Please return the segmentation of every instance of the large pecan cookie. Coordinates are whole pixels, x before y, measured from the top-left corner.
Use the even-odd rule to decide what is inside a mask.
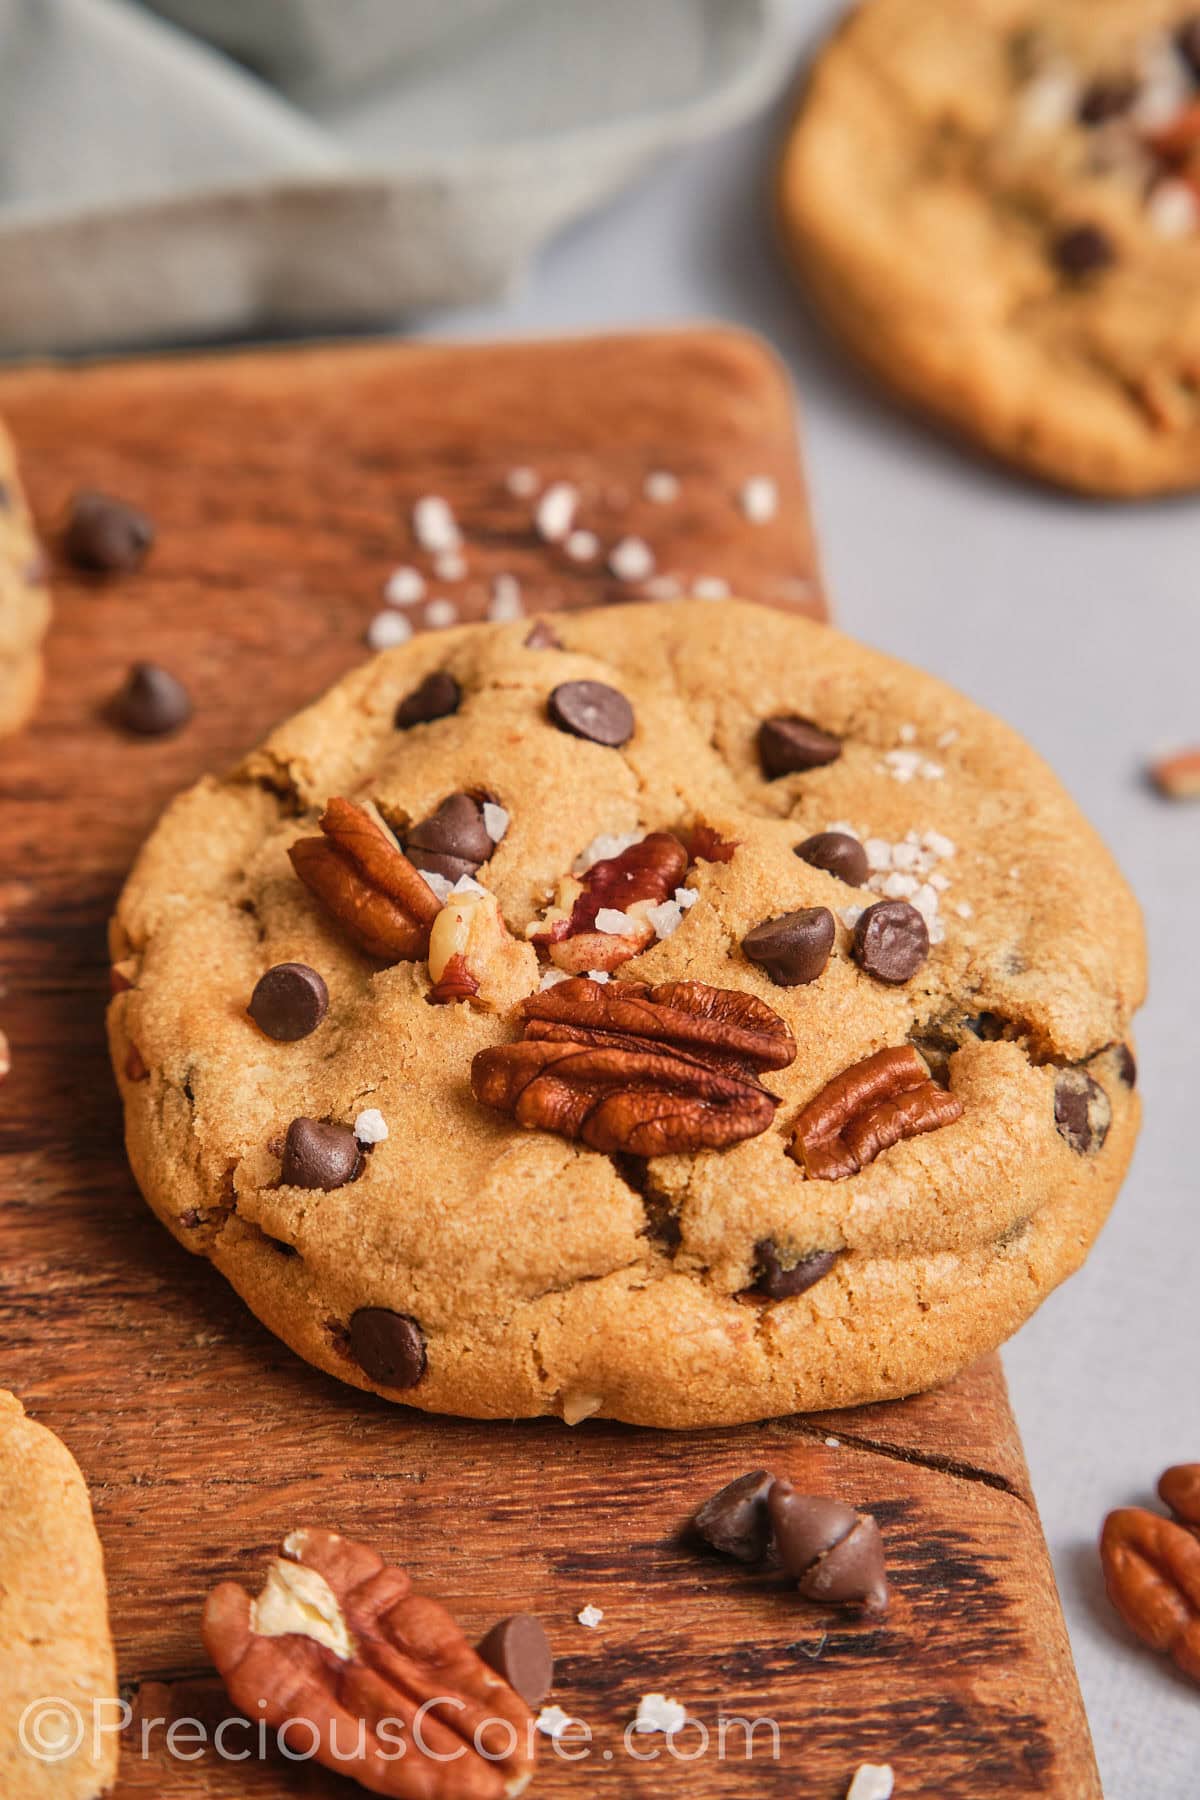
[[[1143,990],[1138,911],[1107,853],[1044,766],[1014,734],[937,682],[819,627],[751,606],[696,602],[555,618],[554,637],[525,623],[429,635],[365,664],[223,778],[206,780],[171,806],[131,874],[114,927],[111,1037],[134,1169],[152,1206],[183,1244],[211,1258],[273,1331],[329,1373],[423,1407],[489,1417],[553,1413],[685,1426],[870,1400],[921,1389],[1001,1341],[1082,1258],[1115,1195],[1137,1128],[1127,1024]]]
[[[42,671],[41,644],[49,619],[49,600],[42,560],[20,486],[11,442],[0,424],[0,736],[22,725],[33,710],[40,688]]]
[[[22,1405],[13,1395],[0,1389],[0,1653],[4,1675],[0,1688],[0,1791],[7,1800],[99,1800],[116,1778],[119,1713],[102,1555],[83,1478],[69,1451],[50,1431],[26,1417]]]
[[[779,176],[782,229],[814,297],[852,349],[901,396],[1028,471],[1083,490],[1131,496],[1200,485],[1200,10],[1186,0],[863,0],[817,63]]]

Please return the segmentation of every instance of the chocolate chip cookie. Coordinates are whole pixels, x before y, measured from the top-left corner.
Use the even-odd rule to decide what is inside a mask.
[[[1013,732],[934,680],[808,622],[735,602],[685,602],[558,617],[556,646],[530,649],[527,624],[468,627],[418,639],[367,662],[223,777],[205,780],[170,806],[129,877],[112,931],[111,1041],[133,1167],[148,1201],[181,1243],[212,1260],[274,1332],[329,1374],[416,1406],[477,1416],[598,1415],[680,1428],[904,1395],[940,1380],[1003,1340],[1082,1259],[1116,1195],[1139,1115],[1127,1034],[1145,979],[1139,912],[1107,852],[1041,761]]]
[[[85,1484],[71,1453],[50,1431],[28,1419],[15,1396],[0,1389],[0,1640],[5,1678],[0,1686],[0,1790],[7,1800],[97,1800],[115,1781],[118,1749],[116,1678],[102,1557]]]
[[[779,182],[780,220],[788,248],[818,305],[852,350],[903,399],[1013,464],[1071,488],[1113,496],[1147,495],[1200,485],[1200,10],[1177,0],[864,0],[819,57],[783,158]]]
[[[18,478],[12,444],[0,424],[0,735],[16,729],[26,721],[36,702],[42,679],[41,643],[49,620],[49,602],[43,563]]]

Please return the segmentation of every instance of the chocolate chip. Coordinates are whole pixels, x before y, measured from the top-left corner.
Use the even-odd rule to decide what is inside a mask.
[[[329,1191],[342,1187],[355,1178],[361,1169],[361,1153],[353,1131],[348,1126],[301,1116],[292,1121],[287,1131],[282,1158],[281,1180],[283,1185],[305,1189]]]
[[[553,1657],[545,1631],[539,1620],[532,1615],[521,1613],[502,1620],[492,1627],[477,1647],[478,1656],[531,1707],[539,1706],[552,1688],[554,1666]]]
[[[461,703],[462,691],[456,679],[446,671],[435,671],[425,678],[397,707],[394,717],[395,727],[403,730],[456,713]]]
[[[865,850],[858,839],[847,833],[836,831],[828,831],[814,834],[795,848],[795,854],[810,865],[828,872],[850,886],[859,887],[866,883],[869,872],[869,864]]]
[[[1091,224],[1082,224],[1062,230],[1053,241],[1051,249],[1053,261],[1062,274],[1074,281],[1081,281],[1108,268],[1115,263],[1117,256],[1116,247],[1107,233],[1099,227]]]
[[[73,564],[88,571],[105,573],[128,572],[138,567],[154,541],[154,528],[147,516],[123,501],[92,491],[82,491],[73,498],[63,541],[65,553]]]
[[[770,1544],[771,1528],[766,1499],[775,1479],[770,1472],[759,1469],[737,1478],[724,1486],[709,1498],[693,1517],[692,1527],[701,1538],[719,1552],[747,1564],[763,1562]]]
[[[289,1042],[306,1037],[322,1022],[328,1008],[328,993],[325,981],[314,969],[301,963],[287,962],[272,967],[257,982],[248,1007],[249,1015],[266,1035],[278,1041]]]
[[[420,870],[434,872],[453,882],[464,876],[473,876],[481,864],[491,856],[495,846],[483,823],[482,803],[471,794],[460,792],[446,798],[433,814],[412,828],[406,836],[405,851],[410,861]]]
[[[167,735],[182,726],[191,717],[192,705],[187,692],[179,681],[165,669],[146,662],[138,662],[132,665],[122,686],[114,697],[111,710],[116,721],[128,731],[145,736]]]
[[[401,1390],[415,1387],[425,1375],[427,1364],[424,1334],[416,1321],[409,1316],[383,1308],[361,1308],[351,1316],[347,1343],[351,1354],[365,1374],[380,1386]]]
[[[551,625],[543,618],[537,618],[524,640],[524,647],[534,650],[547,649],[561,650],[564,646]]]
[[[763,967],[775,985],[790,987],[809,983],[817,979],[825,969],[836,938],[835,919],[828,909],[819,907],[795,911],[756,925],[742,940],[741,947],[747,958]]]
[[[760,763],[764,774],[770,779],[832,763],[842,755],[841,741],[804,718],[788,715],[779,715],[764,720],[759,727],[757,742]]]
[[[831,1499],[798,1493],[791,1481],[775,1481],[768,1496],[768,1510],[780,1559],[786,1573],[795,1578],[802,1597],[827,1605],[860,1605],[868,1613],[879,1615],[886,1611],[889,1597],[882,1540],[875,1520]]]
[[[1131,1090],[1136,1088],[1138,1075],[1137,1061],[1129,1045],[1123,1043],[1115,1047],[1114,1056],[1118,1078],[1123,1085]]]
[[[1139,96],[1140,84],[1134,76],[1127,76],[1099,77],[1089,84],[1081,97],[1077,111],[1078,120],[1086,126],[1096,126],[1128,113]]]
[[[1187,17],[1178,28],[1175,39],[1176,46],[1180,55],[1189,68],[1194,81],[1200,84],[1200,14],[1194,14]]]
[[[773,1238],[758,1242],[755,1253],[755,1279],[753,1290],[773,1300],[781,1300],[802,1294],[823,1279],[835,1266],[841,1253],[837,1251],[819,1251],[810,1253],[791,1262],[781,1255]]]
[[[630,703],[621,692],[605,684],[592,681],[577,681],[561,684],[549,695],[548,710],[551,721],[562,731],[602,746],[620,747],[628,741],[635,729],[635,717]]]
[[[926,961],[930,946],[927,926],[922,914],[906,901],[880,901],[867,908],[859,919],[854,931],[852,952],[856,960],[867,973],[884,982],[898,984],[908,981]]]
[[[1054,1110],[1056,1128],[1071,1149],[1082,1155],[1096,1155],[1104,1145],[1112,1121],[1112,1108],[1107,1093],[1082,1069],[1065,1069],[1060,1072],[1055,1085]]]

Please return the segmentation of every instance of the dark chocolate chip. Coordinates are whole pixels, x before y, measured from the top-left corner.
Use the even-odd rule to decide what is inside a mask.
[[[1179,53],[1191,72],[1194,81],[1200,84],[1200,14],[1188,15],[1176,31],[1175,42]]]
[[[835,919],[828,909],[819,907],[799,910],[762,922],[746,934],[740,946],[748,959],[763,967],[775,985],[790,987],[809,983],[817,979],[825,969],[836,938]]]
[[[446,798],[432,815],[409,830],[405,843],[405,851],[410,861],[420,870],[438,873],[453,882],[464,876],[473,876],[481,864],[491,856],[495,846],[483,823],[482,803],[473,795],[461,791]]]
[[[281,1179],[284,1186],[327,1191],[342,1187],[355,1178],[361,1169],[361,1153],[352,1128],[343,1125],[302,1116],[292,1121],[288,1129],[283,1150]]]
[[[562,684],[554,689],[549,697],[548,708],[550,719],[560,730],[594,743],[609,747],[621,747],[633,734],[636,725],[633,709],[624,695],[608,685],[592,681],[576,681]]]
[[[781,1300],[802,1294],[823,1279],[835,1266],[841,1253],[837,1251],[819,1251],[810,1253],[792,1262],[788,1262],[773,1239],[764,1239],[756,1245],[754,1291],[774,1300]]]
[[[532,1615],[521,1613],[502,1620],[492,1627],[477,1647],[478,1656],[531,1707],[540,1706],[552,1687],[554,1666],[553,1656],[545,1630],[539,1620]]]
[[[908,981],[926,961],[930,945],[927,925],[921,913],[907,901],[878,901],[863,912],[854,930],[852,952],[856,960],[867,973],[884,982],[897,985]]]
[[[1110,236],[1099,227],[1091,224],[1080,224],[1063,230],[1054,238],[1051,248],[1053,261],[1061,273],[1072,281],[1080,281],[1099,273],[1113,265],[1117,258],[1116,248]]]
[[[358,1309],[350,1319],[348,1339],[350,1353],[366,1375],[380,1386],[401,1390],[415,1387],[425,1375],[427,1364],[424,1334],[416,1321],[409,1316],[383,1308]]]
[[[328,1009],[328,992],[325,982],[318,972],[303,963],[287,962],[271,967],[257,982],[248,1007],[249,1015],[266,1035],[278,1041],[288,1042],[307,1037],[320,1024]]]
[[[828,872],[851,887],[862,887],[868,879],[869,867],[866,851],[858,839],[847,833],[836,831],[827,831],[813,835],[795,848],[795,854],[810,865]]]
[[[546,619],[539,617],[534,623],[524,640],[524,647],[534,650],[547,649],[561,650],[563,646],[556,632]]]
[[[1082,124],[1096,126],[1129,113],[1140,93],[1140,84],[1134,76],[1126,76],[1098,77],[1087,86],[1079,102],[1077,116]]]
[[[1129,1044],[1122,1043],[1115,1048],[1114,1057],[1119,1081],[1130,1090],[1136,1088],[1138,1075],[1137,1061]]]
[[[1083,1069],[1063,1069],[1055,1083],[1054,1112],[1056,1128],[1071,1149],[1082,1155],[1097,1155],[1105,1142],[1112,1120],[1111,1102],[1102,1088]]]
[[[886,1611],[889,1597],[882,1540],[875,1520],[829,1498],[800,1494],[790,1481],[776,1481],[767,1501],[775,1539],[783,1569],[796,1580],[801,1596],[825,1605],[857,1605],[876,1616]]]
[[[395,728],[406,729],[456,713],[461,703],[462,691],[456,679],[446,671],[435,671],[425,678],[397,707],[394,717]]]
[[[113,700],[112,711],[117,722],[127,730],[138,735],[151,736],[167,735],[181,727],[191,717],[192,705],[187,692],[180,682],[165,669],[146,662],[137,662],[131,666],[125,681]]]
[[[761,767],[767,779],[775,779],[788,774],[830,764],[842,755],[842,746],[839,739],[800,716],[780,715],[765,719],[759,727],[757,744]]]
[[[718,1552],[750,1565],[764,1561],[770,1544],[771,1530],[766,1499],[775,1479],[770,1472],[759,1469],[738,1477],[713,1494],[695,1514],[692,1523],[694,1531]]]
[[[76,566],[92,572],[110,573],[132,571],[139,566],[154,541],[154,527],[146,515],[123,501],[92,491],[82,491],[74,496],[64,534],[63,545],[66,556]]]

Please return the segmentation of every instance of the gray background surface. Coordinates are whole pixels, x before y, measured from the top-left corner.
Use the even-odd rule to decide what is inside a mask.
[[[1147,1120],[1133,1170],[1115,1214],[1085,1271],[1055,1295],[1006,1351],[1005,1362],[1053,1555],[1109,1800],[1179,1800],[1200,1794],[1200,1698],[1167,1664],[1134,1646],[1107,1606],[1098,1572],[1095,1535],[1110,1506],[1150,1502],[1158,1472],[1173,1461],[1200,1459],[1200,1195],[1194,1146],[1200,1133],[1195,1044],[1200,1006],[1200,808],[1165,804],[1145,788],[1141,769],[1157,746],[1200,741],[1200,500],[1131,509],[1103,508],[1034,488],[972,460],[891,411],[844,363],[803,315],[773,250],[764,196],[771,149],[782,111],[679,160],[554,244],[510,304],[437,318],[424,333],[440,337],[559,332],[703,318],[725,318],[764,333],[787,360],[800,395],[817,521],[838,621],[849,633],[937,672],[1020,728],[1047,758],[1116,851],[1147,909],[1154,989],[1137,1034]],[[790,51],[798,58],[838,9],[827,0],[784,0]]]

